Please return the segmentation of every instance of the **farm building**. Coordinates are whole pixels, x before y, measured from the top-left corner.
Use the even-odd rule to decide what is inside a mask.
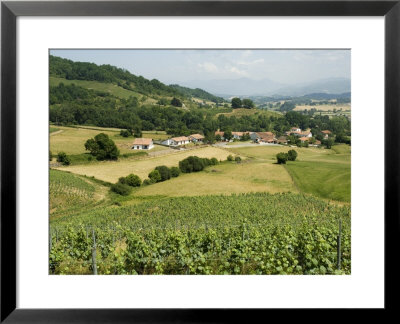
[[[192,142],[197,143],[202,143],[204,140],[204,136],[200,134],[191,134],[193,135],[189,135],[189,138]]]
[[[298,139],[302,142],[301,143],[307,142],[305,141],[309,141],[310,138],[308,137],[302,137]]]
[[[286,137],[284,136],[279,136],[281,137],[277,138],[277,143],[280,144],[288,144],[288,141]]]
[[[173,145],[173,141],[172,138],[168,138],[170,139],[167,139],[161,142],[161,144],[171,146],[169,145]]]
[[[153,148],[154,147],[153,142],[151,138],[136,138],[133,143],[132,149],[138,150],[147,149],[149,150]]]
[[[271,132],[252,132],[251,134],[250,132],[250,137],[254,142],[261,143],[276,143],[277,141],[276,137],[274,136],[276,135]]]
[[[243,136],[245,134],[249,132],[232,132],[232,135],[234,139],[238,139],[240,140]]]

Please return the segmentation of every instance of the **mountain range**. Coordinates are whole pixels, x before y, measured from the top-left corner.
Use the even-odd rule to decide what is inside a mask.
[[[328,93],[326,94],[351,92],[351,80],[347,78],[329,78],[317,80],[311,82],[307,82],[289,85],[273,81],[267,78],[260,80],[256,80],[244,77],[237,79],[192,80],[194,81],[181,82],[183,85],[194,88],[201,88],[215,95],[227,98],[235,96],[271,96],[275,95],[288,96],[301,96],[312,93]]]

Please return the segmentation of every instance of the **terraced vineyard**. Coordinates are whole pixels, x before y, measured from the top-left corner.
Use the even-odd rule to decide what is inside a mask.
[[[50,225],[51,238],[49,272],[55,274],[93,274],[93,254],[95,250],[97,274],[344,274],[351,273],[350,210],[348,206],[335,206],[314,197],[288,193],[283,194],[251,193],[242,195],[186,197],[154,199],[135,205],[120,207],[113,206],[69,215],[52,221]],[[337,270],[337,238],[339,221],[342,222],[341,270]]]

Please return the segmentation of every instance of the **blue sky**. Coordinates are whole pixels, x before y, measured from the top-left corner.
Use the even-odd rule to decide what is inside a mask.
[[[109,64],[126,69],[134,74],[143,76],[150,79],[155,78],[167,84],[198,80],[235,79],[244,77],[256,80],[267,78],[279,83],[290,84],[303,83],[321,79],[341,77],[350,78],[351,50],[50,50],[51,54],[76,61],[91,62],[98,64]]]

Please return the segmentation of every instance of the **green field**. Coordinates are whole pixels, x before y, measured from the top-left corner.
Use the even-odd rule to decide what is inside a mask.
[[[280,152],[286,152],[290,149],[294,149],[299,153],[296,162],[288,162],[285,167],[293,179],[295,187],[301,192],[313,194],[318,197],[346,202],[350,202],[351,196],[351,157],[350,146],[342,144],[334,146],[332,149],[310,148],[296,148],[273,146],[254,147],[232,148],[230,150],[236,153],[248,156],[254,158],[274,162],[276,154]]]
[[[50,79],[50,86],[56,86],[61,83],[68,85],[74,84],[81,87],[88,89],[105,92],[110,94],[118,98],[127,99],[132,96],[139,99],[142,95],[136,92],[122,88],[115,84],[109,83],[105,83],[96,81],[76,80],[69,80],[62,78],[54,77],[50,76],[49,81]]]
[[[131,149],[134,138],[130,137],[125,138],[119,135],[119,129],[115,129],[95,127],[87,126],[73,127],[57,126],[57,128],[60,132],[50,137],[50,150],[55,154],[62,151],[69,155],[70,154],[78,154],[87,153],[84,146],[85,142],[89,139],[92,138],[101,132],[107,134],[116,144],[122,154],[127,153],[131,153],[135,150]],[[143,137],[151,138],[154,140],[162,140],[169,137],[164,132],[143,132]],[[150,152],[168,149],[163,146],[156,145]]]

